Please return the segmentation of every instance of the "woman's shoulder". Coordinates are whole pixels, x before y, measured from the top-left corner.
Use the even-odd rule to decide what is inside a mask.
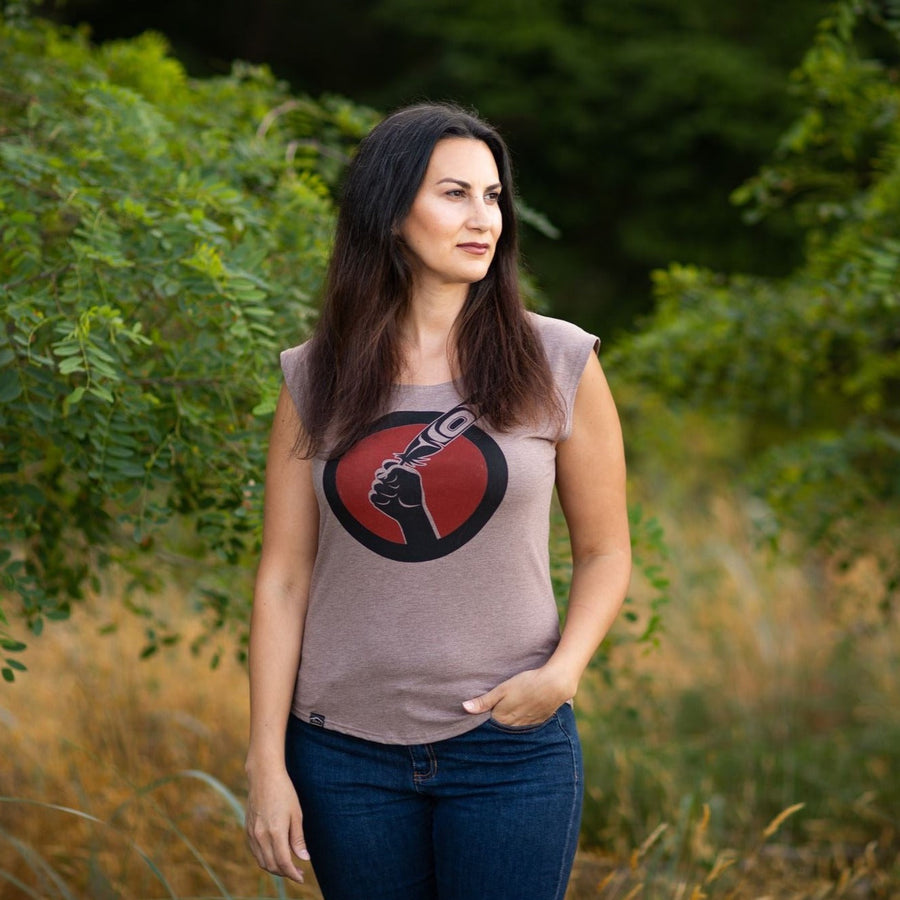
[[[580,358],[583,366],[589,352],[598,350],[600,343],[599,338],[575,324],[565,320],[529,312],[528,318],[540,339],[552,368],[555,363],[574,358]]]

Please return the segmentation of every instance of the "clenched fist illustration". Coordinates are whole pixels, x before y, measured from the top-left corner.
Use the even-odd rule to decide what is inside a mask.
[[[421,476],[414,465],[405,464],[395,458],[386,460],[376,472],[369,494],[369,499],[373,506],[395,520],[401,528],[406,545],[419,545],[431,543],[440,539],[426,503]]]

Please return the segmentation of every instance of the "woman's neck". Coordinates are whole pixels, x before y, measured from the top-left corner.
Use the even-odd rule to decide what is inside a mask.
[[[417,384],[434,384],[449,381],[459,374],[455,370],[454,327],[465,302],[467,286],[455,286],[465,288],[461,290],[434,292],[415,292],[401,326],[404,359],[401,377],[403,382]]]

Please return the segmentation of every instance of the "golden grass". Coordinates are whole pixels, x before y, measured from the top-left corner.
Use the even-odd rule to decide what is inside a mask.
[[[137,660],[145,641],[140,621],[119,609],[115,595],[93,599],[66,624],[49,628],[41,638],[32,641],[25,657],[30,670],[0,694],[0,726],[7,764],[0,770],[0,796],[17,799],[0,804],[0,826],[20,844],[0,839],[0,869],[37,891],[38,896],[63,896],[52,892],[54,879],[38,860],[43,860],[77,898],[135,897],[278,896],[273,881],[257,870],[244,845],[241,827],[227,791],[243,803],[244,781],[242,765],[247,724],[246,673],[228,658],[213,672],[205,660],[192,658],[185,647],[165,650],[144,661]],[[0,885],[0,896],[14,898],[30,896],[10,883]],[[311,889],[287,889],[288,897],[315,897],[319,894]],[[95,818],[92,822],[69,812],[36,804],[55,804]],[[98,634],[111,619],[119,626],[113,635]],[[181,603],[178,597],[161,598],[173,611]]]
[[[247,725],[246,672],[226,657],[216,672],[181,646],[138,662],[144,638],[140,621],[122,610],[116,594],[91,598],[69,623],[50,627],[25,653],[30,671],[0,690],[0,737],[4,757],[0,780],[0,897],[16,900],[34,897],[127,898],[276,897],[318,897],[311,874],[308,887],[278,886],[254,866],[232,803],[244,798],[243,754]],[[836,574],[823,562],[805,568],[760,550],[754,542],[744,501],[723,491],[691,513],[663,515],[671,551],[672,597],[661,647],[646,655],[638,648],[623,650],[624,681],[613,688],[589,684],[578,704],[589,736],[595,718],[627,700],[660,722],[659,741],[692,741],[665,712],[693,694],[700,697],[712,730],[742,708],[748,721],[760,715],[782,716],[785,742],[801,727],[826,733],[850,716],[861,722],[895,718],[900,707],[895,628],[872,629],[865,604],[838,600],[838,588],[855,588],[862,598],[875,575],[864,560],[851,572]],[[844,898],[900,896],[900,865],[892,822],[882,823],[871,846],[864,822],[886,815],[878,794],[859,798],[860,821],[845,829],[830,818],[812,819],[799,807],[808,797],[783,795],[775,815],[758,822],[753,816],[765,787],[736,772],[736,795],[713,799],[711,781],[702,777],[692,789],[696,802],[685,808],[676,772],[611,734],[612,783],[588,786],[589,791],[613,792],[616,815],[626,826],[605,850],[579,854],[568,898],[636,898]],[[835,647],[851,629],[865,627],[865,658],[854,662],[864,679],[849,710],[846,697],[830,702],[836,687],[829,673]],[[876,786],[898,778],[888,759],[875,753],[859,760]],[[638,774],[643,765],[658,783],[659,809],[642,812]],[[743,843],[722,828],[723,805],[745,805]],[[190,616],[183,599],[175,589],[159,600],[173,621]],[[800,721],[788,709],[797,697],[819,696],[829,702],[806,704]],[[118,626],[114,635],[98,633],[111,620]],[[636,595],[649,590],[637,577]]]
[[[601,684],[587,697],[588,755],[613,755],[612,778],[586,787],[621,818],[606,834],[613,857],[583,857],[571,897],[642,898],[900,898],[900,820],[890,800],[900,794],[900,777],[883,745],[852,746],[862,733],[900,734],[900,619],[878,611],[872,598],[882,596],[884,578],[867,558],[842,571],[825,559],[790,553],[790,542],[777,552],[760,544],[752,523],[759,514],[754,502],[714,477],[698,491],[682,483],[680,500],[659,512],[669,547],[670,604],[659,651],[628,647],[627,682],[612,691]],[[649,725],[637,739],[622,738],[607,727],[623,703],[634,705]],[[804,772],[809,746],[834,747],[835,771]],[[721,757],[733,759],[728,793],[722,793]],[[638,571],[631,590],[640,599],[653,595]],[[649,816],[641,806],[641,791],[660,800]],[[769,821],[758,818],[773,802],[780,803]],[[848,762],[858,771],[852,783],[844,780]],[[681,767],[669,765],[681,755],[695,760]],[[818,752],[813,763],[819,767],[830,754]],[[840,794],[857,789],[852,804]],[[872,536],[890,547],[890,535]],[[812,800],[821,818],[804,807]],[[686,783],[684,774],[693,771],[696,781]]]

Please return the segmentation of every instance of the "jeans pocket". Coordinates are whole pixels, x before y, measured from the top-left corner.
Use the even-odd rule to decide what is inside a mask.
[[[528,734],[536,732],[542,729],[558,718],[558,711],[543,721],[538,723],[526,725],[518,725],[506,724],[499,721],[492,716],[487,720],[486,724],[501,732],[509,734]]]

